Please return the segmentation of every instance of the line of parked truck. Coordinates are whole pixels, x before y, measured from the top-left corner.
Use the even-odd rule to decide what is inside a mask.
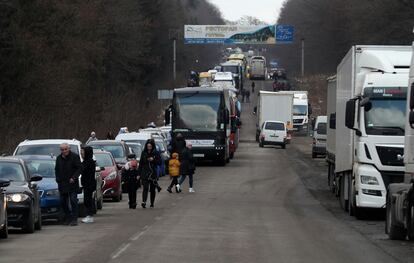
[[[386,208],[386,226],[385,230],[391,239],[414,239],[414,195],[413,191],[414,167],[414,144],[412,140],[414,123],[414,90],[413,83],[414,67],[412,58],[413,48],[409,46],[354,46],[349,51],[337,68],[337,74],[328,79],[327,128],[326,159],[328,163],[328,184],[330,189],[338,198],[341,207],[351,215],[359,219],[363,219],[373,210]]]

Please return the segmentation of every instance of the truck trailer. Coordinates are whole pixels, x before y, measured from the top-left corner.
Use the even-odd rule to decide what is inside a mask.
[[[404,162],[398,157],[403,155],[404,149],[404,135],[408,74],[412,49],[408,46],[354,46],[349,51],[337,68],[336,102],[335,157],[335,172],[336,190],[342,208],[358,218],[364,217],[365,212],[369,209],[381,209],[386,207],[386,190],[389,184],[404,182]]]

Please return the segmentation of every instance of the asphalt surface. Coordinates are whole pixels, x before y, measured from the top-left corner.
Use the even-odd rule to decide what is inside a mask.
[[[0,262],[221,262],[412,262],[414,258],[414,243],[389,241],[383,233],[384,222],[381,214],[360,222],[340,211],[338,203],[328,190],[326,183],[326,165],[323,159],[313,160],[310,156],[311,139],[307,137],[295,137],[286,150],[275,147],[259,148],[255,141],[255,117],[251,114],[255,99],[253,95],[252,102],[243,104],[241,144],[234,158],[227,167],[202,166],[197,168],[194,185],[196,193],[188,193],[188,182],[184,182],[184,191],[180,194],[170,194],[164,190],[157,197],[155,208],[129,210],[125,196],[121,203],[104,203],[104,209],[96,216],[94,224],[72,227],[49,224],[34,234],[22,234],[17,230],[12,232],[9,239],[0,241]],[[269,89],[271,83],[256,81],[256,88]],[[163,178],[160,183],[165,189],[169,182],[169,178]]]

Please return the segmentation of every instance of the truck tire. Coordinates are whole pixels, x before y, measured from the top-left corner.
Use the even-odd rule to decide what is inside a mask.
[[[395,211],[395,209],[394,204],[392,200],[392,196],[389,194],[387,194],[386,209],[386,218],[385,231],[388,235],[390,240],[405,240],[407,234],[404,228],[403,227],[396,224]]]
[[[407,216],[407,233],[409,240],[414,241],[414,205],[413,194],[409,194],[408,196],[409,200],[408,199]]]
[[[329,162],[328,169],[328,186],[331,192],[334,193],[335,193],[335,181],[334,166],[330,163]]]
[[[339,185],[339,190],[338,195],[339,193],[339,199],[340,207],[345,211],[349,210],[348,209],[348,204],[349,200],[345,200],[345,193],[344,189],[345,185],[345,174],[343,174],[340,176]]]

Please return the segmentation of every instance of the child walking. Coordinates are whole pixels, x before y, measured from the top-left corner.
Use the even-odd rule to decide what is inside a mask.
[[[178,178],[180,174],[180,167],[181,165],[179,159],[178,153],[174,153],[173,152],[172,157],[169,161],[169,173],[172,178],[172,181],[170,185],[167,189],[168,193],[172,193],[172,187],[175,186],[176,186],[176,191],[178,194],[179,190],[176,185],[178,184]]]

